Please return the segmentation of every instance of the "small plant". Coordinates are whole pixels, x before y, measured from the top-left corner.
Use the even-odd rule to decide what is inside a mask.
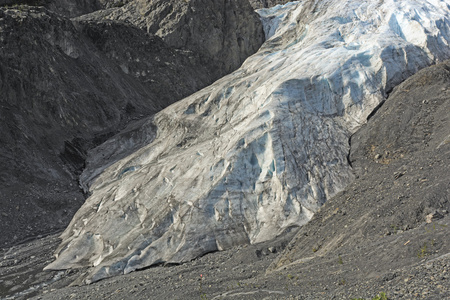
[[[422,258],[426,256],[427,254],[427,243],[424,243],[422,247],[420,249],[418,253],[418,258]]]
[[[15,4],[10,7],[10,8],[15,9],[20,11],[24,11],[26,7],[26,6],[22,4],[18,5],[20,4]]]
[[[207,297],[205,292],[204,294],[203,288],[203,284],[202,286],[203,280],[204,278],[202,274],[200,274],[199,289],[200,294],[200,298],[203,300],[207,300]]]
[[[380,293],[376,296],[373,298],[371,299],[374,300],[386,300],[388,299],[385,293],[383,292]]]
[[[290,274],[289,274],[288,273],[287,278],[290,280],[294,278],[294,276]]]
[[[425,231],[428,233],[432,232],[432,231],[436,230],[436,228],[435,223],[432,224],[432,229],[430,229],[428,225],[428,227],[425,227]]]
[[[341,256],[339,254],[338,258],[338,262],[339,264],[343,264],[343,261]]]
[[[391,229],[393,230],[393,234],[397,234],[398,229],[399,230],[397,226],[395,225],[391,225]]]
[[[382,292],[380,293],[376,296],[371,299],[372,300],[388,300],[387,295],[386,297],[386,293]],[[353,298],[350,300],[365,300],[367,299],[361,298]]]

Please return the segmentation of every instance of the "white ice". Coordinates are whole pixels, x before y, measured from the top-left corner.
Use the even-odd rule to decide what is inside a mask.
[[[258,52],[246,60],[241,68],[204,89],[158,113],[151,122],[143,123],[141,134],[149,134],[150,123],[157,127],[156,138],[136,152],[110,166],[96,178],[83,183],[90,188],[92,195],[78,212],[62,236],[63,241],[57,252],[57,259],[46,268],[55,269],[91,266],[86,282],[125,273],[160,262],[184,262],[208,252],[271,239],[291,227],[304,225],[324,202],[346,186],[354,177],[347,160],[349,136],[366,121],[367,117],[395,86],[422,68],[450,57],[450,21],[449,14],[450,0],[324,0],[320,1],[300,1],[260,12],[269,38]],[[98,174],[97,170],[86,170],[90,174]]]

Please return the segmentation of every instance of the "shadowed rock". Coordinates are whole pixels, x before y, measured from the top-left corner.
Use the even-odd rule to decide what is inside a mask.
[[[292,1],[284,0],[249,0],[250,3],[254,9],[267,8],[277,5],[280,5],[285,4]]]
[[[257,51],[264,40],[264,36],[259,18],[247,1],[199,0],[176,1],[156,0],[151,1],[145,0],[135,0],[127,5],[114,9],[100,11],[81,17],[85,20],[101,20],[105,19],[120,20],[134,25],[161,38],[167,44],[172,47],[186,49],[198,54],[203,58],[205,63],[215,66],[216,73],[214,74],[216,79],[222,75],[238,68],[247,57]]]

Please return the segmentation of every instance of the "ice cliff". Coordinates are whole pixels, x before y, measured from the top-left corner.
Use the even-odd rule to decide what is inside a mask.
[[[347,159],[349,137],[368,117],[394,87],[421,68],[450,57],[450,0],[373,0],[367,1],[345,0],[307,0],[260,11],[268,39],[258,52],[246,60],[241,68],[204,89],[158,113],[138,130],[141,134],[156,135],[137,151],[107,168],[89,169],[84,173],[85,185],[90,187],[91,196],[77,213],[63,235],[56,259],[47,269],[61,269],[90,266],[89,272],[84,278],[87,283],[107,277],[125,273],[161,262],[183,262],[208,252],[227,248],[238,244],[255,243],[273,238],[290,227],[305,224],[324,202],[346,186],[354,177]],[[116,142],[127,142],[116,137]]]

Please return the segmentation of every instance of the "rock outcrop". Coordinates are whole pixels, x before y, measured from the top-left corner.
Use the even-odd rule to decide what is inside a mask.
[[[99,10],[104,9],[110,8],[121,7],[134,0],[0,0],[0,6],[15,8],[26,8],[23,6],[43,6],[52,11],[63,15],[69,17],[76,17]]]
[[[174,1],[156,0],[151,1],[145,0],[136,0],[126,5],[117,9],[99,11],[89,15],[83,16],[83,19],[98,20],[108,19],[119,20],[130,23],[142,29],[159,37],[171,47],[186,49],[199,54],[207,64],[214,64],[217,71],[214,78],[217,79],[223,74],[237,69],[248,56],[256,52],[264,40],[264,35],[259,18],[247,1],[199,0]]]
[[[41,7],[23,6],[13,8],[0,7],[0,113],[2,124],[0,131],[0,204],[3,210],[0,215],[1,229],[0,246],[6,246],[40,234],[46,234],[65,227],[84,200],[84,196],[79,188],[78,177],[83,167],[87,151],[103,142],[133,121],[152,114],[206,86],[225,73],[217,70],[217,65],[205,63],[206,59],[199,54],[188,49],[169,46],[159,37],[128,23],[115,20],[72,20]],[[253,37],[254,33],[246,32],[242,35],[248,40],[261,43],[261,38]],[[242,53],[250,50],[244,44],[238,55],[243,60]],[[229,49],[232,56],[235,49]]]
[[[254,9],[268,8],[277,5],[282,5],[293,1],[285,0],[249,0],[250,3]]]
[[[326,0],[300,2],[287,11],[278,6],[264,13],[268,40],[256,54],[247,59],[241,68],[210,86],[158,113],[140,128],[145,135],[155,126],[156,138],[129,156],[113,164],[98,176],[86,176],[84,184],[89,187],[92,195],[78,212],[62,236],[63,241],[57,252],[57,259],[47,269],[60,269],[91,266],[86,282],[125,273],[160,262],[183,262],[208,252],[224,249],[238,244],[255,243],[270,239],[290,228],[307,223],[325,201],[344,188],[354,177],[348,158],[350,136],[361,126],[395,86],[425,66],[450,57],[448,1],[383,1]],[[96,173],[96,169],[87,169],[86,173]]]

